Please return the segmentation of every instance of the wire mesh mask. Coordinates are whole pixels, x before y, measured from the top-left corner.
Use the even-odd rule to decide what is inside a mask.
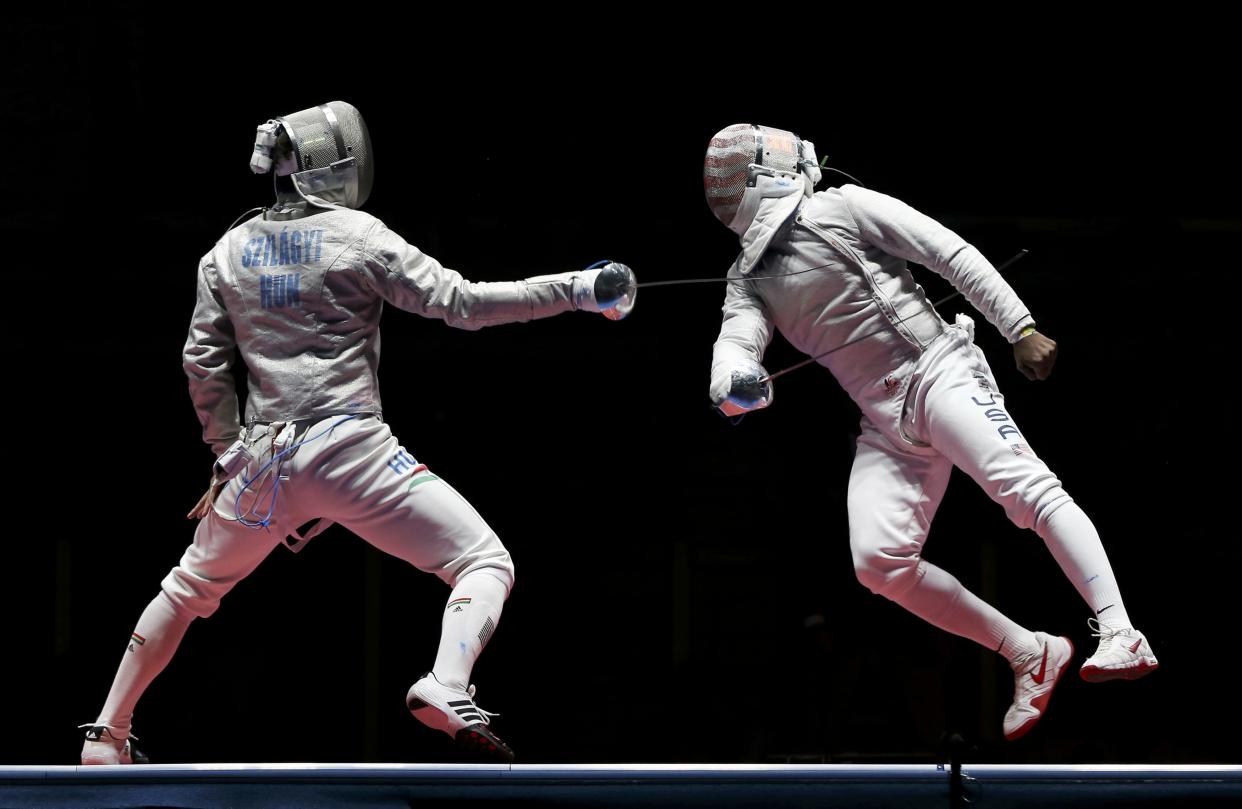
[[[813,143],[800,139],[790,131],[750,124],[736,124],[723,129],[711,139],[705,156],[703,178],[706,197],[713,214],[724,224],[740,234],[745,231],[754,215],[755,201],[746,199],[750,188],[750,197],[784,196],[800,190],[809,195],[821,176]]]
[[[260,174],[271,170],[271,148],[281,131],[289,139],[297,169],[289,175],[298,194],[313,204],[329,207],[359,208],[370,195],[374,175],[372,149],[367,127],[359,111],[347,102],[333,101],[274,119],[260,127],[251,169]]]

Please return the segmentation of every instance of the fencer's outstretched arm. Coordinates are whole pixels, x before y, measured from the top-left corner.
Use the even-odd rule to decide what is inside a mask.
[[[750,283],[727,283],[721,330],[714,346],[709,395],[713,404],[727,415],[738,415],[750,410],[763,408],[770,404],[773,394],[771,383],[758,383],[768,375],[761,364],[762,358],[773,332],[773,324],[761,299],[753,293]],[[742,278],[736,269],[730,272],[730,278]]]
[[[239,408],[232,368],[236,345],[234,329],[219,290],[218,269],[205,260],[199,267],[197,283],[197,301],[183,353],[183,366],[189,380],[189,388],[194,407],[202,428],[204,441],[210,445],[216,456],[222,454],[240,433]]]
[[[611,264],[603,268],[540,276],[512,282],[471,282],[411,245],[377,221],[365,238],[361,250],[364,281],[369,284],[386,300],[404,310],[442,320],[454,327],[472,330],[503,323],[522,322],[576,310],[599,312],[612,319],[620,319],[630,312],[636,292],[635,277],[625,265]]]
[[[898,199],[847,183],[840,190],[863,240],[894,256],[924,265],[949,281],[1011,343],[1017,343],[1026,327],[1034,325],[1034,319],[1012,288],[981,253],[956,233]]]

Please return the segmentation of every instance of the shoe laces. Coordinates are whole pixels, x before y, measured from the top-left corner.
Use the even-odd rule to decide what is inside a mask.
[[[487,711],[481,708],[473,701],[476,693],[476,686],[470,683],[464,691],[470,699],[474,708],[483,718],[485,724],[489,724],[492,718],[500,715],[499,713]],[[431,672],[427,674],[433,681],[442,687],[449,687],[440,682],[438,678]]]
[[[1135,635],[1134,630],[1128,627],[1122,628],[1114,628],[1104,624],[1095,618],[1087,618],[1088,626],[1092,631],[1092,636],[1100,639],[1100,645],[1097,653],[1110,651],[1117,639],[1123,637],[1131,637]]]
[[[466,692],[470,698],[472,703],[477,711],[485,719],[485,724],[489,724],[492,718],[500,715],[499,713],[491,712],[485,710],[479,707],[474,701],[476,691],[476,687],[472,684],[467,687]]]

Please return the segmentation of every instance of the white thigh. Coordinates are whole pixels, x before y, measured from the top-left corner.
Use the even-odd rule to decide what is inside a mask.
[[[934,454],[915,454],[897,447],[868,421],[864,420],[849,481],[848,502],[851,547],[856,564],[869,557],[909,558],[917,556],[926,538],[932,520],[945,492],[951,469],[948,459]]]
[[[920,416],[925,440],[978,483],[991,498],[1002,505],[1010,519],[1021,527],[1031,527],[1041,511],[1057,507],[1068,499],[1058,480],[1043,461],[1037,457],[1009,412],[981,351],[974,344],[966,343],[940,360],[930,377]]]
[[[372,545],[444,580],[451,586],[464,574],[486,567],[509,585],[512,580],[512,564],[509,554],[493,530],[461,495],[403,448],[385,424],[372,419],[342,425],[322,446],[307,445],[315,452],[299,456],[288,487],[296,499],[289,505],[299,518],[326,517],[344,526]]]

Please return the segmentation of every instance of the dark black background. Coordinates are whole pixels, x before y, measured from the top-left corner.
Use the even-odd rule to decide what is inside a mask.
[[[624,323],[582,313],[470,333],[390,309],[384,320],[384,415],[409,450],[466,495],[508,544],[519,579],[497,634],[475,670],[480,700],[524,762],[933,761],[942,731],[958,729],[978,743],[978,760],[1025,762],[1236,762],[1236,528],[1233,510],[1236,240],[1242,230],[1235,135],[1223,114],[1237,90],[1211,43],[1171,31],[1140,41],[1059,31],[1040,36],[937,34],[934,49],[809,25],[801,34],[715,26],[625,30],[605,11],[566,35],[405,20],[349,25],[239,18],[206,30],[125,14],[6,24],[3,307],[9,331],[5,650],[7,706],[0,761],[73,764],[81,739],[72,726],[95,718],[133,623],[193,534],[185,517],[210,473],[179,363],[198,259],[239,213],[270,200],[270,182],[247,171],[255,124],[337,97],[358,105],[372,130],[378,176],[367,209],[419,247],[474,280],[506,280],[620,259],[645,281],[724,275],[737,243],[710,215],[701,194],[701,155],[712,133],[739,120],[793,129],[870,187],[895,195],[956,229],[997,262],[1029,248],[1009,278],[1062,352],[1052,380],[1033,385],[1016,374],[1005,342],[979,318],[979,339],[1028,438],[1098,524],[1133,616],[1160,655],[1162,670],[1142,682],[1089,685],[1067,676],[1038,730],[1015,745],[999,737],[1012,683],[1004,662],[969,642],[940,633],[856,584],[849,559],[844,499],[857,411],[824,371],[812,367],[780,380],[774,407],[731,427],[707,406],[708,367],[724,288],[710,285],[645,290]],[[404,692],[433,660],[445,587],[336,528],[295,556],[280,549],[201,623],[140,705],[134,726],[156,761],[442,761],[452,748],[405,713]],[[926,554],[1024,625],[1068,636],[1088,654],[1087,611],[1035,535],[1015,529],[977,487],[957,476],[933,528]],[[801,358],[778,337],[765,360],[773,371]],[[935,299],[952,290],[928,270],[914,270]],[[1169,39],[1191,47],[1190,57],[1169,58]]]

